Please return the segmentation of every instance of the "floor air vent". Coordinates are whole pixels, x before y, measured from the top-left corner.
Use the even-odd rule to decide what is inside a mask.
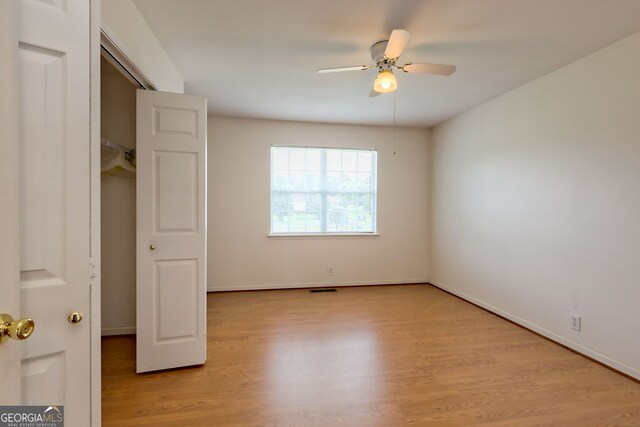
[[[332,292],[336,292],[338,291],[334,288],[328,288],[326,289],[312,289],[308,291],[311,293],[321,293]]]

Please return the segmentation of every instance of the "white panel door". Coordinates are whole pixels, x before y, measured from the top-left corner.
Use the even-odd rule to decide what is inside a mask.
[[[143,372],[202,364],[206,358],[206,98],[180,94],[138,90],[137,97],[137,372]]]
[[[18,8],[16,56],[12,58],[18,69],[17,85],[18,137],[2,142],[18,149],[16,168],[18,181],[13,183],[18,199],[19,224],[13,224],[18,232],[18,244],[3,248],[2,258],[11,257],[4,252],[12,249],[18,254],[19,262],[16,282],[3,283],[3,287],[20,289],[20,315],[34,318],[35,330],[27,341],[6,343],[2,346],[20,346],[20,367],[14,367],[21,377],[17,400],[23,404],[48,405],[65,405],[65,426],[90,426],[90,288],[89,265],[90,222],[89,218],[90,186],[89,156],[90,140],[90,73],[90,2],[80,0],[18,0]],[[86,319],[78,323],[68,322],[68,314],[81,311]]]

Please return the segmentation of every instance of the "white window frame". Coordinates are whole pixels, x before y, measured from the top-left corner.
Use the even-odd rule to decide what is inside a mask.
[[[270,180],[269,193],[269,216],[270,231],[267,236],[271,238],[293,238],[336,237],[347,237],[360,238],[375,237],[379,236],[377,229],[377,219],[378,167],[377,150],[369,148],[359,148],[337,147],[283,145],[272,145],[270,148],[270,161],[269,176]],[[374,192],[353,192],[359,194],[371,194],[373,199],[371,210],[373,231],[356,231],[334,232],[323,231],[319,232],[273,232],[273,225],[273,148],[286,148],[322,150],[322,169],[321,169],[323,180],[326,179],[326,150],[338,150],[362,152],[371,152],[375,154],[372,158],[373,165],[372,166],[374,185]],[[335,192],[320,191],[322,204],[321,213],[321,228],[326,230],[326,205],[327,195]]]

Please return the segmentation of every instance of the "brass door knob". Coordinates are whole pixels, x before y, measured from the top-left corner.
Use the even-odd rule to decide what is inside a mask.
[[[0,345],[10,338],[16,340],[25,340],[33,333],[35,325],[34,321],[29,318],[21,319],[14,321],[13,317],[7,314],[0,314]]]
[[[76,324],[81,322],[83,318],[83,314],[79,312],[76,312],[69,314],[68,319],[69,322],[73,324]]]
[[[154,250],[156,249],[156,245],[155,244],[151,244],[149,247],[150,250]]]

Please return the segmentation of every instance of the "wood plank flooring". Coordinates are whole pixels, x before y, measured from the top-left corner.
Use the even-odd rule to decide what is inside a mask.
[[[103,426],[113,426],[423,426],[587,426],[640,425],[640,384],[427,284],[392,286],[339,288],[337,293],[310,293],[304,289],[208,294],[208,360],[204,366],[140,375],[135,375],[135,340],[133,336],[103,338]]]

